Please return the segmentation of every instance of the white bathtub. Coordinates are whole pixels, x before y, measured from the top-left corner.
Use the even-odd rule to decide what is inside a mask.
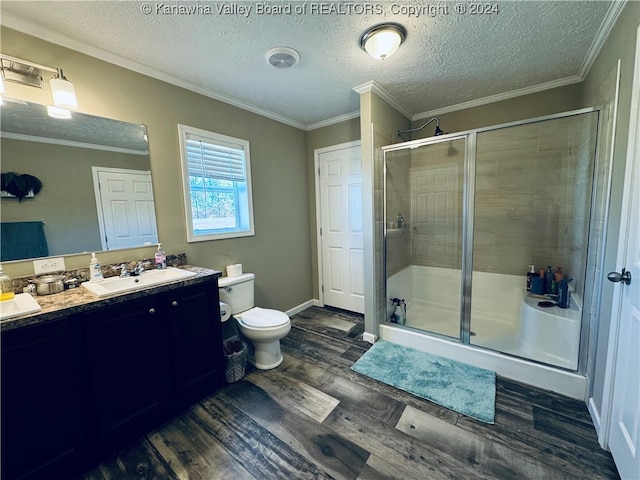
[[[529,297],[526,291],[526,277],[478,272],[473,273],[470,345],[459,344],[461,283],[461,272],[457,270],[432,267],[410,266],[390,277],[387,282],[387,298],[404,298],[407,302],[407,323],[405,328],[388,322],[380,327],[381,338],[464,361],[470,354],[474,364],[495,370],[502,375],[578,398],[583,398],[585,378],[553,367],[577,371],[581,318],[581,301],[572,293],[570,309],[538,307],[539,299]],[[426,335],[422,332],[432,332],[445,337]],[[542,365],[527,360],[548,364]]]

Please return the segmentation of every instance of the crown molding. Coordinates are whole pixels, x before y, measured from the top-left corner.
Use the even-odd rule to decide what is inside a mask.
[[[332,125],[345,121],[360,117],[360,110],[356,111],[345,114],[315,123],[308,125],[306,129],[309,131]]]
[[[167,73],[98,48],[86,45],[78,41],[9,14],[3,14],[0,18],[0,24],[19,31],[104,61],[194,92],[213,99],[305,131],[310,131],[359,117],[360,111],[352,112],[308,125],[228,96],[210,90]],[[628,0],[613,0],[577,75],[495,95],[415,114],[411,112],[376,82],[371,80],[352,89],[359,94],[373,92],[407,118],[413,121],[497,102],[581,82],[585,79],[596,58]]]
[[[579,71],[579,76],[583,81],[585,79],[600,51],[609,35],[619,16],[627,2],[627,0],[613,0],[606,14],[583,62]]]
[[[92,57],[164,82],[177,86],[242,109],[299,129],[306,130],[307,126],[300,122],[239,100],[233,97],[227,96],[205,88],[199,85],[182,79],[167,73],[102,49],[87,45],[81,42],[9,14],[3,13],[0,19],[0,24],[21,32]]]
[[[396,110],[410,120],[413,115],[406,107],[396,100],[376,82],[372,80],[353,88],[353,90],[360,94],[372,92],[384,100]]]
[[[522,96],[568,85],[581,82],[583,79],[577,76],[573,76],[520,89],[502,93],[470,101],[444,107],[417,114],[412,117],[412,121],[418,120],[443,114],[481,106],[496,102],[510,99]]]

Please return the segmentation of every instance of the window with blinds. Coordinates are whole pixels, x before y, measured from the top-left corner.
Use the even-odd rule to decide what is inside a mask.
[[[254,235],[251,190],[249,142],[231,137],[201,130],[183,125],[179,125],[179,129],[187,227],[187,237],[190,242]]]

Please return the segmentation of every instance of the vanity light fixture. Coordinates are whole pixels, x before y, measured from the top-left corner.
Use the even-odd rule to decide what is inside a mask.
[[[1,77],[3,81],[7,81],[38,88],[44,88],[43,72],[53,73],[53,77],[49,80],[54,106],[65,109],[78,109],[77,100],[73,84],[66,79],[63,74],[62,69],[58,68],[56,69],[5,55],[0,55],[0,63]]]
[[[75,91],[73,84],[64,77],[62,69],[58,68],[55,75],[49,82],[54,103],[55,106],[65,109],[77,109],[78,107]]]
[[[406,37],[407,33],[405,27],[397,23],[389,22],[376,25],[370,28],[362,34],[359,41],[361,48],[374,58],[383,60],[395,53]]]

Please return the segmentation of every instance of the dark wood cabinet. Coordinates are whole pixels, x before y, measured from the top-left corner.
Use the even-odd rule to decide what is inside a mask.
[[[179,407],[185,407],[203,398],[217,389],[224,381],[224,368],[217,282],[212,282],[206,285],[198,285],[167,293],[167,298],[173,355],[173,376],[175,384],[175,396]]]
[[[101,440],[108,442],[143,431],[168,413],[195,402],[217,389],[222,383],[223,363],[217,282],[208,282],[182,288],[105,308],[84,315],[89,365],[96,416]]]
[[[2,334],[1,375],[2,400],[1,405],[2,420],[1,431],[2,479],[18,479],[35,477],[52,468],[70,461],[78,456],[86,441],[84,403],[81,389],[82,363],[78,357],[75,318],[69,317],[46,324],[14,330]]]
[[[79,461],[94,458],[103,450],[117,447],[127,440],[152,428],[187,406],[214,392],[224,382],[224,372],[217,278],[211,277],[205,281],[99,307],[69,317],[2,332],[2,479],[63,478],[55,476]]]
[[[110,442],[123,436],[139,432],[152,422],[160,418],[169,408],[172,384],[168,325],[162,296],[155,295],[100,309],[83,315],[83,322],[86,333],[86,346],[90,376],[92,402],[94,407],[93,415],[96,421],[100,442]]]

